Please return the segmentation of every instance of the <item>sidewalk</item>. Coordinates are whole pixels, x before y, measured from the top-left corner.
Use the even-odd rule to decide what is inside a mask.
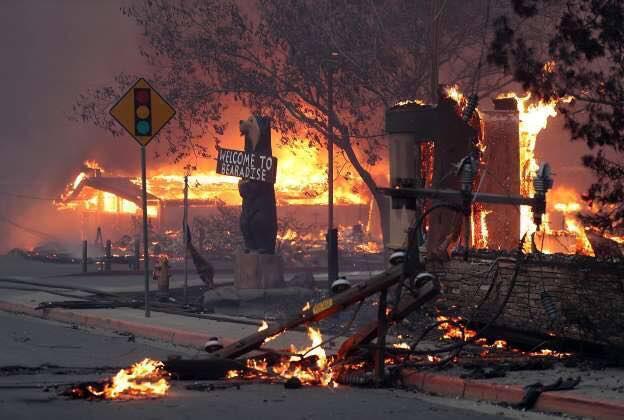
[[[232,322],[211,320],[151,311],[150,317],[146,319],[144,310],[128,308],[75,310],[57,309],[36,310],[37,305],[41,302],[64,300],[64,298],[43,292],[25,292],[11,291],[11,293],[3,293],[0,298],[0,310],[15,313],[19,313],[35,317],[79,325],[85,327],[99,328],[129,333],[146,338],[157,340],[173,344],[203,349],[204,343],[211,337],[219,337],[226,344],[256,332],[262,321],[258,321],[258,326],[248,324],[255,321],[247,318],[240,318],[244,323],[238,323],[236,317],[229,317]],[[273,347],[286,348],[292,343],[298,346],[310,345],[310,341],[305,333],[294,331],[283,334],[272,342]]]

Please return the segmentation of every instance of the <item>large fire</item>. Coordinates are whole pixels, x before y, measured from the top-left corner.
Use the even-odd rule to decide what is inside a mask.
[[[58,208],[94,212],[140,216],[140,201],[136,193],[139,189],[140,181],[135,174],[125,174],[106,172],[97,161],[86,161],[84,168],[68,186],[56,204]],[[541,231],[536,233],[530,207],[520,206],[520,235],[533,234],[537,248],[546,253],[557,253],[595,255],[584,228],[577,217],[578,211],[588,211],[577,193],[567,194],[570,189],[557,185],[547,196],[548,208]],[[325,205],[327,201],[327,179],[326,156],[303,140],[290,145],[275,148],[275,154],[278,159],[278,174],[275,186],[278,205]],[[568,102],[571,98],[547,101],[532,100],[530,93],[521,96],[514,93],[504,93],[498,98],[512,98],[516,100],[519,116],[520,194],[524,196],[534,195],[533,180],[539,167],[535,158],[535,150],[539,134],[546,128],[549,119],[557,115],[556,105],[560,102]],[[238,206],[241,200],[237,188],[238,178],[216,174],[212,161],[207,161],[206,166],[195,169],[189,176],[189,199],[193,201],[192,205],[212,206],[217,203]],[[151,198],[148,203],[148,216],[158,219],[163,205],[181,204],[183,198],[184,170],[171,165],[161,164],[149,171],[147,183]],[[355,205],[368,204],[369,208],[366,232],[370,232],[370,227],[374,205],[367,189],[360,180],[350,177],[335,179],[334,203]],[[488,248],[488,212],[482,205],[474,204],[472,214],[472,246],[479,248]],[[125,179],[135,190],[135,196],[121,196],[115,193],[90,187],[92,178],[100,176],[107,179]],[[277,238],[281,241],[301,241],[318,243],[318,247],[324,247],[324,229],[306,233],[289,229]],[[446,91],[447,96],[457,101],[460,111],[468,102],[457,86],[451,86]],[[361,252],[380,252],[380,243],[364,241],[356,245]],[[338,163],[337,172],[353,172],[347,162]],[[480,136],[476,145],[483,153],[488,145]],[[602,235],[619,243],[624,243],[624,238]],[[549,221],[562,218],[563,223],[555,227]],[[531,244],[528,240],[526,246],[529,251]]]
[[[581,211],[590,211],[582,203],[580,196],[572,189],[560,186],[556,186],[548,195],[547,201],[549,205],[544,220],[542,231],[536,234],[536,241],[541,241],[542,246],[537,246],[541,251],[547,253],[556,252],[594,256],[592,247],[588,239],[584,228],[576,216]],[[535,158],[535,150],[538,134],[547,127],[548,119],[557,116],[557,104],[561,102],[569,102],[573,99],[569,97],[555,99],[546,102],[542,100],[532,101],[530,92],[521,97],[514,93],[504,93],[497,98],[512,98],[516,100],[519,118],[520,194],[524,196],[534,196],[533,180],[537,173],[539,166]],[[472,238],[473,246],[480,248],[487,248],[488,239],[487,213],[477,205],[473,207],[472,226]],[[537,229],[533,221],[532,209],[527,206],[520,206],[520,233],[534,234]],[[457,86],[450,86],[446,91],[447,96],[457,102],[461,109],[466,105],[466,99]],[[548,222],[558,215],[562,215],[564,221],[560,229],[554,229]],[[565,247],[565,241],[561,238],[572,238],[572,245]],[[483,151],[486,146],[480,140],[478,147]],[[560,239],[548,241],[543,240],[548,237]],[[530,249],[530,243],[526,243],[526,250]],[[616,243],[620,238],[615,238]]]
[[[505,350],[527,356],[534,357],[542,357],[565,358],[571,356],[571,353],[558,352],[550,349],[543,349],[529,352],[525,352],[509,346],[506,340],[500,339],[495,340],[490,344],[486,338],[481,338],[473,339],[477,336],[478,332],[465,326],[465,321],[459,316],[450,317],[439,315],[435,318],[438,322],[438,329],[441,333],[440,339],[445,340],[451,340],[474,341],[474,344],[481,346],[484,350],[480,352],[481,357],[487,357],[492,352],[498,350]]]
[[[471,242],[472,246],[480,249],[484,249],[488,248],[489,233],[486,218],[491,211],[485,210],[479,202],[472,205],[471,218]],[[469,102],[457,85],[449,85],[445,90],[446,96],[456,102],[459,111],[462,113]],[[480,135],[478,137],[475,145],[480,152],[481,164],[485,163],[483,157],[487,147],[485,140],[482,135],[483,131],[482,125],[479,131]],[[474,112],[479,116],[479,123],[483,125],[483,120],[477,107]],[[432,166],[431,162],[428,166]]]
[[[546,102],[542,100],[536,101],[532,101],[530,92],[523,96],[519,96],[514,93],[507,93],[498,96],[498,98],[515,98],[519,115],[519,131],[520,143],[519,147],[520,161],[520,194],[524,196],[531,196],[534,194],[533,181],[537,173],[539,166],[535,158],[535,149],[537,142],[537,137],[540,132],[547,127],[548,119],[557,116],[556,106],[560,102],[569,102],[572,98],[553,99],[553,100]],[[521,206],[520,210],[521,214],[521,220],[520,229],[521,235],[526,232],[530,234],[536,231],[536,227],[533,222],[531,208],[526,206]]]
[[[88,385],[84,388],[80,387],[76,387],[71,390],[71,394],[76,397],[87,398],[115,399],[134,398],[140,397],[147,398],[165,396],[171,386],[168,380],[169,375],[165,370],[162,362],[147,358],[134,364],[129,368],[120,370],[115,376],[105,383],[101,385]]]
[[[290,358],[281,358],[277,363],[271,363],[266,359],[248,359],[246,363],[247,369],[230,371],[226,374],[228,378],[234,378],[241,377],[249,379],[258,378],[288,380],[295,377],[303,384],[337,387],[337,383],[334,380],[334,372],[332,366],[332,358],[328,357],[322,347],[323,338],[319,329],[308,327],[307,334],[311,341],[310,346],[298,350],[292,343],[289,350]],[[263,321],[259,331],[268,328]]]
[[[278,205],[315,205],[326,204],[328,199],[328,191],[326,160],[325,155],[305,142],[301,141],[290,145],[276,148],[274,153],[278,160],[278,174],[275,186]],[[89,177],[100,176],[104,171],[96,161],[86,161],[83,169],[68,186],[57,204],[58,208],[91,211],[98,210],[109,213],[140,214],[140,208],[138,203],[119,197],[112,193],[90,190],[83,193],[72,201],[68,200]],[[214,162],[208,162],[208,166],[200,167],[189,175],[189,199],[202,201],[208,203],[219,201],[229,205],[240,205],[241,200],[237,186],[239,178],[220,175],[215,172]],[[181,167],[163,164],[149,170],[147,184],[148,192],[162,202],[183,200],[184,171]],[[351,177],[337,177],[334,184],[334,203],[339,204],[366,204],[371,200],[363,183]],[[141,180],[132,174],[106,173],[107,177],[125,177],[138,187]],[[354,173],[347,161],[340,163],[339,173]],[[148,210],[151,217],[157,216],[157,206],[152,206]]]

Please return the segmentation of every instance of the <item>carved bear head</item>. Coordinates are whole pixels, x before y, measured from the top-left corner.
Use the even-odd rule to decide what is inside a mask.
[[[270,155],[272,152],[271,147],[270,118],[256,115],[251,115],[248,119],[239,121],[239,126],[241,134],[245,136],[245,152],[255,152]]]

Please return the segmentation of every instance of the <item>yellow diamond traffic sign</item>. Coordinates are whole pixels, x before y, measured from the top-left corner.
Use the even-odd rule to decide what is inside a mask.
[[[146,146],[167,123],[172,119],[175,114],[175,110],[167,103],[157,91],[153,89],[145,79],[141,78],[131,87],[111,109],[110,113],[115,120],[120,123],[137,142],[142,146]]]

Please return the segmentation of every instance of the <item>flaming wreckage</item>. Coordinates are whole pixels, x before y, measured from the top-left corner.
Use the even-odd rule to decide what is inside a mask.
[[[152,395],[162,395],[168,388],[162,377],[199,380],[238,379],[269,380],[294,388],[307,384],[330,386],[341,384],[378,386],[396,382],[403,367],[439,366],[458,360],[461,351],[468,347],[479,349],[472,365],[479,367],[501,364],[500,351],[505,350],[532,366],[548,358],[565,358],[571,354],[547,349],[543,343],[569,342],[597,343],[623,348],[622,327],[613,320],[623,319],[623,293],[605,293],[612,285],[624,287],[618,274],[621,264],[579,256],[548,256],[541,252],[548,230],[544,215],[547,211],[546,197],[553,184],[549,164],[536,165],[532,156],[534,141],[523,145],[530,150],[528,159],[518,132],[518,112],[522,98],[503,97],[495,100],[495,111],[478,113],[476,95],[467,99],[452,90],[441,91],[439,104],[434,107],[413,100],[397,104],[386,112],[386,130],[390,136],[391,186],[380,190],[392,199],[391,230],[386,247],[392,250],[388,269],[354,285],[336,280],[331,296],[305,307],[291,318],[270,325],[264,322],[257,332],[225,346],[215,337],[205,344],[209,358],[188,360],[173,358],[161,363],[144,361],[114,378],[109,384],[75,386],[69,394],[76,397],[105,398],[115,395],[116,383],[127,386],[127,375],[146,366],[157,385]],[[439,311],[436,321],[409,343],[386,344],[387,331],[435,300]],[[328,356],[322,347],[348,332],[364,301],[378,294],[377,316],[343,341],[336,355]],[[269,349],[263,346],[284,332],[306,326],[312,345],[304,349],[291,348],[286,351]],[[319,330],[309,326],[355,306],[353,317],[341,333],[324,340]],[[434,349],[424,346],[424,338],[434,330],[443,331],[443,338],[454,342]],[[560,381],[544,390],[571,389],[579,380]],[[500,335],[514,342],[540,351],[521,351],[511,347]],[[497,221],[489,231],[483,221],[490,212]],[[510,147],[509,141],[519,141],[519,147]],[[481,251],[476,248],[496,249],[500,251]],[[484,161],[489,162],[481,172],[479,168]],[[426,247],[422,245],[426,225]],[[535,243],[542,240],[541,250]]]

